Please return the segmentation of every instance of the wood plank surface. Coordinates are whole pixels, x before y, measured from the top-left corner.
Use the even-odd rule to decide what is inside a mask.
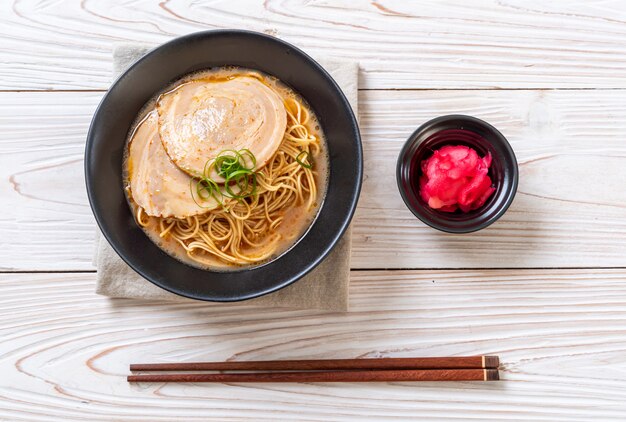
[[[622,421],[626,410],[626,272],[622,270],[524,270],[514,271],[491,270],[487,271],[353,271],[350,295],[351,312],[346,314],[254,308],[240,305],[146,303],[133,300],[110,300],[94,295],[94,274],[0,274],[0,420],[129,421],[194,420],[385,421],[443,420]],[[503,381],[490,383],[264,384],[126,384],[129,362],[160,362],[310,358],[396,357],[489,354],[501,356]]]
[[[535,0],[437,1],[367,0],[121,1],[0,0],[0,369],[0,421],[241,421],[406,421],[423,420],[624,421],[626,413],[626,85],[626,2],[620,0],[555,2]],[[278,36],[316,57],[339,56],[361,62],[359,108],[365,155],[365,182],[354,222],[349,314],[230,305],[111,300],[95,295],[95,276],[91,262],[95,224],[85,196],[82,152],[90,119],[110,80],[112,47],[119,42],[161,43],[185,33],[220,28],[248,29]],[[495,125],[511,140],[520,164],[520,187],[510,211],[492,227],[471,235],[445,235],[423,225],[404,207],[395,185],[395,161],[402,143],[415,128],[432,117],[455,113],[474,115]],[[501,383],[264,384],[126,384],[130,362],[428,356],[454,356],[477,354],[501,356]]]
[[[519,0],[468,2],[459,0],[410,2],[399,0],[351,1],[313,1],[297,0],[188,2],[183,0],[110,2],[90,0],[76,1],[5,0],[0,3],[0,35],[2,39],[0,67],[0,89],[101,89],[108,86],[111,70],[110,55],[113,43],[135,41],[156,44],[187,33],[211,29],[236,28],[253,30],[275,35],[295,44],[315,56],[337,56],[360,60],[363,71],[363,88],[461,88],[626,88],[626,4],[622,1],[549,2],[538,0]]]
[[[626,90],[575,90],[553,91],[498,90],[494,91],[362,91],[360,97],[361,123],[365,152],[365,181],[354,224],[353,268],[612,267],[626,266],[626,126]],[[0,93],[0,232],[0,269],[7,271],[36,270],[92,270],[91,259],[95,224],[85,195],[82,160],[85,137],[92,114],[103,93],[39,93]],[[430,118],[448,113],[465,113],[485,119],[500,129],[511,141],[520,162],[520,183],[518,195],[508,213],[490,228],[471,235],[450,235],[437,232],[418,221],[404,206],[395,185],[395,161],[402,143],[415,128]]]

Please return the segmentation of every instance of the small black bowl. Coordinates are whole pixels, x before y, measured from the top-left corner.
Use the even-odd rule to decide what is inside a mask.
[[[470,116],[458,115],[449,115],[432,119],[421,126],[410,136],[400,152],[397,163],[397,184],[402,197],[408,208],[422,221],[432,227],[445,232],[454,233],[470,233],[487,227],[505,213],[515,196],[518,183],[518,165],[514,152],[506,139],[496,128],[481,120]],[[419,194],[419,179],[421,175],[421,162],[431,156],[433,151],[447,145],[461,145],[468,146],[476,150],[480,156],[492,154],[492,163],[488,172],[496,190],[482,207],[467,213],[458,211],[453,213],[440,211],[430,208]]]
[[[104,236],[120,257],[138,273],[156,285],[181,296],[208,301],[240,301],[276,291],[296,281],[309,272],[329,254],[349,225],[359,196],[362,178],[362,148],[356,119],[348,102],[338,85],[320,65],[299,49],[279,39],[255,32],[232,30],[218,30],[195,33],[178,38],[156,48],[137,61],[115,81],[99,105],[88,132],[85,154],[85,173],[88,197],[97,222]],[[122,176],[123,149],[128,132],[139,111],[150,98],[176,79],[195,71],[221,66],[238,66],[260,70],[278,78],[301,94],[315,111],[326,137],[330,161],[328,188],[317,217],[305,235],[283,255],[264,265],[234,272],[207,271],[184,264],[166,253],[150,240],[136,223],[125,198]]]

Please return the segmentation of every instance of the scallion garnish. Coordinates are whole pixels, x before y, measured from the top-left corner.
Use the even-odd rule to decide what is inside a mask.
[[[234,150],[225,150],[221,152],[214,159],[208,160],[205,165],[203,174],[201,178],[191,179],[191,185],[192,197],[197,204],[201,206],[196,199],[196,197],[204,201],[208,200],[212,197],[221,205],[223,206],[222,198],[226,197],[241,200],[256,194],[257,188],[257,176],[254,170],[256,166],[256,159],[253,153],[247,149],[242,149],[238,151]],[[214,171],[218,176],[224,179],[224,190],[220,189],[219,184],[210,176]],[[193,184],[195,180],[195,187]]]
[[[305,151],[301,151],[296,157],[296,161],[303,167],[309,169],[311,169],[313,165],[313,161],[311,156],[309,152]]]
[[[190,182],[191,196],[195,203],[200,207],[207,208],[199,203],[196,197],[203,201],[208,201],[212,197],[221,205],[223,205],[222,200],[224,196],[217,183],[209,178],[204,178],[200,179],[191,179]]]

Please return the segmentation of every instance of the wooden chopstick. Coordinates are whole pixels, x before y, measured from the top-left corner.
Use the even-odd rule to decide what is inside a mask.
[[[331,371],[309,372],[282,372],[219,374],[192,374],[186,373],[168,374],[132,375],[127,377],[128,382],[160,382],[199,383],[203,382],[226,383],[271,383],[280,382],[287,383],[310,382],[395,382],[418,381],[490,381],[499,379],[498,369],[428,369],[426,370],[380,370],[358,371]]]
[[[283,371],[290,370],[294,371],[319,370],[396,370],[419,369],[469,369],[498,368],[500,359],[496,356],[463,356],[461,357],[430,357],[396,358],[339,359],[319,360],[294,360],[260,361],[203,362],[175,363],[131,364],[130,371],[238,371]]]
[[[168,363],[154,364],[130,364],[131,371],[178,371],[183,373],[129,375],[128,382],[230,382],[235,383],[258,382],[378,382],[425,381],[490,381],[499,379],[498,367],[500,359],[496,356],[466,356],[460,357],[390,358],[360,359],[304,360],[223,362]],[[279,371],[275,372],[223,373],[184,373],[185,371]]]

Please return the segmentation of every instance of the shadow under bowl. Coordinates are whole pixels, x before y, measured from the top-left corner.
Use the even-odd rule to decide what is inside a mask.
[[[433,228],[450,233],[470,233],[484,228],[492,224],[504,214],[513,200],[517,190],[519,174],[517,161],[514,152],[506,139],[496,128],[481,120],[470,116],[460,115],[448,115],[433,119],[420,126],[407,140],[398,157],[396,174],[399,191],[406,205],[416,217]],[[422,174],[421,163],[432,155],[434,151],[446,145],[461,145],[470,147],[477,151],[480,156],[492,155],[492,162],[488,173],[496,190],[481,207],[469,212],[444,212],[430,207],[420,196],[419,180]]]

